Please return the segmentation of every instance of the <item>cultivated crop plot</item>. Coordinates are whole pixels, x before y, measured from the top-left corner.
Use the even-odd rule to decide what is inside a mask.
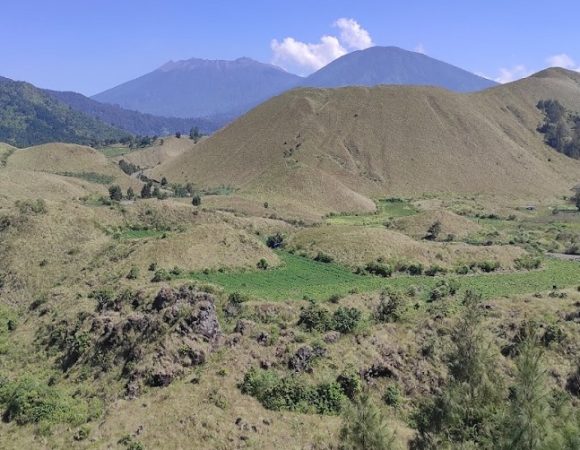
[[[514,5],[502,5],[502,15],[487,5],[385,5],[375,2],[313,4],[300,0],[281,5],[174,0],[148,5],[133,1],[89,5],[26,1],[3,6],[0,88],[0,449],[401,450],[580,450],[580,62],[577,4],[558,0],[549,6],[527,5],[525,27]]]

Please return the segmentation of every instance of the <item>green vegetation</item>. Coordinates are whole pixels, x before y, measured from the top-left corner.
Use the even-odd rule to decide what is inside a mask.
[[[543,100],[537,103],[537,108],[541,110],[545,116],[545,121],[538,129],[545,137],[545,142],[559,152],[576,159],[580,159],[580,117],[576,114],[570,113],[558,100]]]
[[[406,290],[412,286],[420,286],[427,290],[435,286],[436,278],[425,276],[399,276],[388,279],[356,275],[347,269],[335,263],[321,263],[302,257],[279,251],[283,266],[265,271],[243,271],[196,273],[191,274],[192,278],[222,286],[228,292],[238,292],[259,298],[272,300],[301,299],[306,296],[318,300],[325,300],[334,294],[346,294],[355,289],[360,292],[378,290],[385,286]],[[571,261],[550,260],[546,261],[543,268],[538,271],[473,275],[458,277],[459,289],[475,289],[481,292],[484,297],[490,298],[549,290],[555,285],[561,287],[569,287],[578,283],[578,263]]]
[[[51,142],[64,142],[96,146],[118,141],[129,134],[114,128],[96,119],[75,111],[68,106],[60,102],[41,90],[28,83],[14,81],[3,78],[0,82],[0,141],[19,147],[26,147]]]
[[[339,215],[332,215],[327,218],[327,223],[338,225],[383,226],[389,219],[417,214],[417,210],[406,200],[395,198],[391,199],[381,199],[376,202],[377,206],[376,212],[371,214]]]
[[[293,376],[281,377],[272,371],[251,369],[245,375],[240,387],[242,393],[252,396],[259,400],[265,408],[273,410],[286,410],[307,413],[328,414],[332,415],[340,412],[347,398],[338,382],[323,383],[316,385],[308,385],[301,377]]]
[[[60,172],[56,175],[81,179],[89,182],[99,184],[108,185],[112,183],[114,179],[112,176],[93,172]]]

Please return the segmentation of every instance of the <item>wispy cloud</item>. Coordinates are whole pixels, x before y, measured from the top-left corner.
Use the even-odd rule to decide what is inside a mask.
[[[559,67],[572,70],[580,71],[580,67],[578,67],[573,59],[568,55],[564,53],[553,55],[546,59],[546,61],[550,67]]]
[[[348,18],[340,18],[332,25],[339,29],[339,36],[323,35],[318,43],[306,43],[291,37],[287,37],[280,41],[274,38],[271,42],[271,48],[273,52],[273,63],[290,70],[294,70],[302,74],[311,72],[319,69],[334,60],[346,54],[350,51],[364,49],[374,45],[371,36],[356,20]]]
[[[532,72],[527,69],[526,66],[520,64],[509,68],[499,68],[499,76],[493,79],[499,83],[506,83],[511,82],[524,77],[529,76]]]
[[[426,49],[422,42],[416,45],[414,49],[415,52],[423,54],[426,54]]]

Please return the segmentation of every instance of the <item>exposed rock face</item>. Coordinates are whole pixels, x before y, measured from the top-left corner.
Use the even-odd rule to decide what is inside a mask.
[[[214,297],[210,294],[198,291],[189,285],[176,289],[163,287],[148,306],[143,300],[143,294],[138,292],[140,302],[134,302],[123,293],[124,299],[116,299],[111,303],[117,306],[111,310],[98,308],[96,314],[79,317],[77,324],[60,324],[51,331],[47,344],[57,346],[64,352],[61,364],[64,371],[78,364],[88,364],[97,370],[108,371],[121,366],[123,377],[127,379],[127,394],[131,397],[138,396],[144,384],[161,387],[169,385],[174,379],[182,375],[186,368],[202,364],[206,361],[207,355],[219,345],[221,330],[217,317]],[[131,309],[125,314],[129,304]]]

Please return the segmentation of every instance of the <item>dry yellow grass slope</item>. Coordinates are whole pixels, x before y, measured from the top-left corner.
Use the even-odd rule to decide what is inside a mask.
[[[125,188],[132,185],[135,190],[141,183],[123,173],[116,163],[108,160],[101,152],[89,147],[74,144],[52,143],[15,151],[8,157],[5,170],[52,173],[58,175],[66,174],[68,178],[76,178],[71,175],[79,175],[88,173],[102,175],[111,179],[111,183],[116,183]]]
[[[122,156],[114,158],[115,162],[123,159],[144,169],[152,168],[156,166],[179,156],[187,151],[192,149],[196,144],[192,140],[185,136],[181,138],[169,137],[162,138],[163,144],[160,144],[160,139],[152,146],[144,149],[131,152]]]
[[[514,260],[526,253],[521,248],[509,246],[499,246],[477,247],[459,243],[443,243],[421,242],[416,241],[404,234],[383,228],[377,228],[354,226],[333,226],[310,227],[300,230],[291,236],[289,240],[289,248],[304,252],[309,256],[315,256],[319,252],[332,256],[337,262],[351,267],[363,265],[376,260],[380,258],[387,262],[413,263],[418,262],[425,265],[437,264],[447,267],[485,260],[493,260],[499,262],[502,268],[509,268],[513,267]]]
[[[471,234],[476,233],[482,229],[478,224],[466,218],[445,210],[439,210],[435,211],[426,211],[415,215],[400,218],[394,221],[394,228],[416,239],[421,239],[425,237],[430,227],[437,222],[440,224],[440,231],[437,240],[445,240],[450,234],[454,237],[463,239]]]
[[[560,195],[580,177],[580,163],[559,154],[545,145],[542,136],[536,130],[542,115],[535,105],[540,98],[557,98],[574,110],[580,110],[580,75],[562,70],[552,70],[518,82],[470,95],[464,95],[427,87],[383,86],[373,88],[301,89],[291,91],[264,103],[220,132],[181,155],[154,169],[153,174],[177,181],[191,181],[201,186],[231,185],[261,199],[284,197],[288,203],[299,203],[305,210],[369,210],[368,196],[391,195],[411,195],[428,192],[448,192],[506,194],[532,198]]]

